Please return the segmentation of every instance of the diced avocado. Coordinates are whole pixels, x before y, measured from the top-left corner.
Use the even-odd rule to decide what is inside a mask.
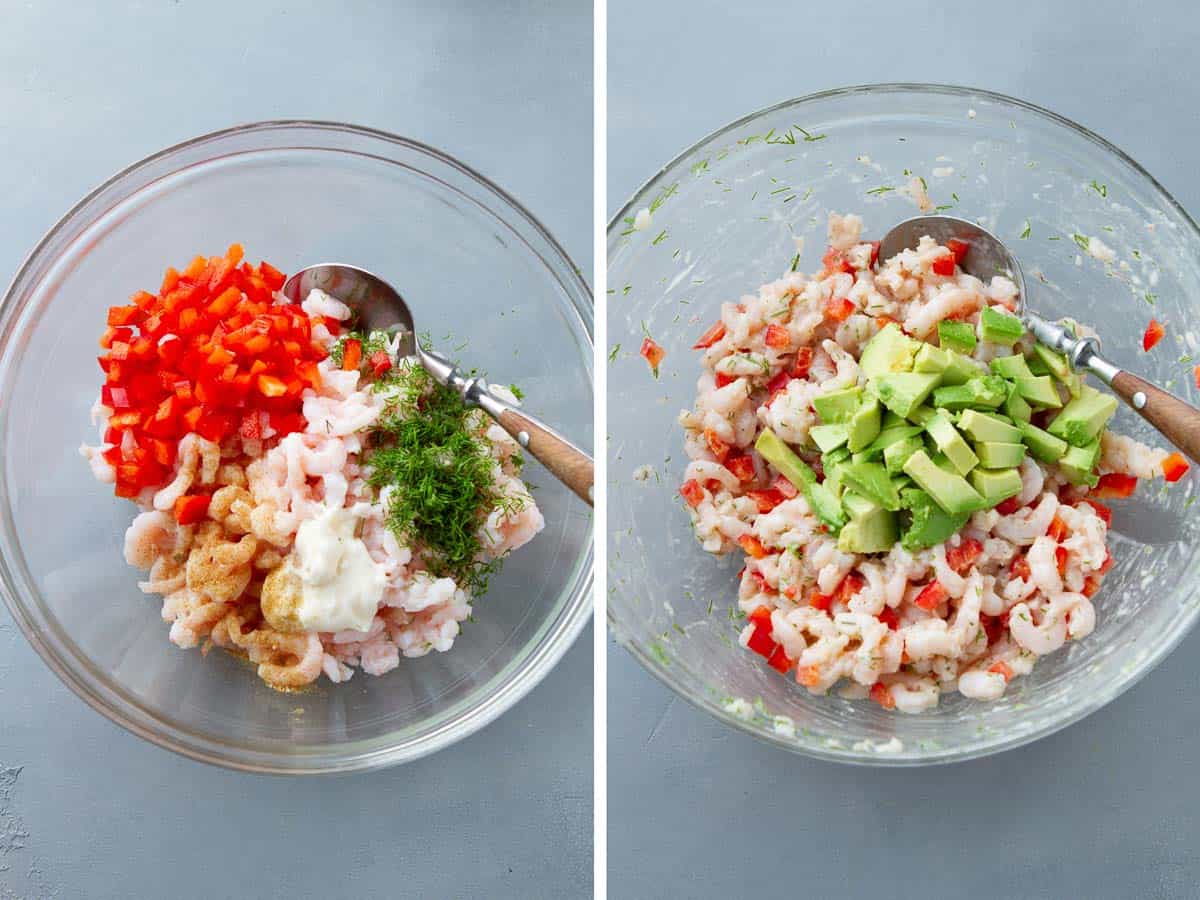
[[[1030,370],[1025,358],[1021,353],[1009,356],[994,358],[990,364],[991,371],[996,375],[1011,379],[1019,377],[1032,377],[1033,373]]]
[[[1022,486],[1022,481],[1017,468],[999,469],[1000,470],[976,469],[970,474],[969,479],[972,485],[987,503],[989,507],[995,506],[1003,501],[1020,493]]]
[[[963,384],[974,378],[985,374],[986,370],[968,357],[958,353],[950,353],[950,365],[942,374],[942,384],[947,385]]]
[[[1042,462],[1051,463],[1056,462],[1066,454],[1069,446],[1065,441],[1028,422],[1018,422],[1018,427],[1022,433],[1022,440],[1034,457]]]
[[[881,410],[878,401],[873,397],[865,397],[848,424],[848,449],[853,453],[857,453],[870,444],[879,435],[881,420]]]
[[[961,409],[971,406],[982,406],[996,408],[1004,402],[1008,393],[1008,386],[1004,379],[995,375],[986,375],[970,379],[965,384],[937,388],[933,393],[933,406],[943,409]]]
[[[899,442],[889,445],[883,452],[885,466],[889,474],[895,475],[903,471],[903,465],[914,452],[924,449],[924,443],[920,437],[911,436]]]
[[[929,396],[940,380],[938,375],[922,373],[895,373],[874,378],[868,382],[868,388],[886,407],[902,417],[906,417]]]
[[[904,422],[900,424],[882,428],[879,434],[871,444],[863,450],[867,458],[876,459],[891,445],[914,435],[919,435],[922,431],[921,427]]]
[[[836,532],[845,524],[845,516],[837,497],[817,481],[815,472],[798,456],[771,429],[765,429],[756,440],[755,447],[761,456],[795,486],[802,491],[810,507],[820,520]]]
[[[1008,396],[1003,406],[1005,413],[1015,422],[1029,422],[1032,415],[1032,410],[1028,403],[1020,394],[1015,383],[1009,382]]]
[[[848,491],[842,501],[850,517],[846,525],[842,528],[838,538],[838,549],[846,553],[877,553],[890,551],[897,540],[897,525],[895,515],[869,499]]]
[[[908,424],[905,419],[890,410],[885,408],[881,422],[881,429],[888,429],[889,427]]]
[[[1100,445],[1098,440],[1086,446],[1080,447],[1070,447],[1064,456],[1058,462],[1060,470],[1072,484],[1085,484],[1093,488],[1098,482],[1099,478],[1093,471],[1099,456]]]
[[[984,307],[980,312],[979,329],[980,339],[986,342],[1004,345],[1012,345],[1021,338],[1025,330],[1021,320],[994,307]]]
[[[1044,376],[1022,377],[1013,380],[1018,392],[1030,405],[1045,408],[1060,408],[1062,403],[1051,377],[1043,375]]]
[[[1037,342],[1033,348],[1033,353],[1047,369],[1052,376],[1061,382],[1067,383],[1072,373],[1068,362],[1065,356]]]
[[[847,423],[857,410],[863,396],[862,389],[858,387],[851,387],[818,395],[813,400],[813,406],[821,420],[825,424],[838,424]]]
[[[1027,357],[1027,364],[1033,376],[1051,376],[1051,371],[1044,361],[1037,355]]]
[[[948,473],[954,475],[960,474],[956,466],[945,454],[939,452],[931,448],[927,450],[933,463],[939,468]]]
[[[924,451],[916,451],[904,464],[903,471],[911,477],[946,512],[954,514],[969,513],[986,507],[981,496],[962,476],[949,473],[939,468]]]
[[[930,406],[921,405],[915,408],[909,415],[909,420],[923,428],[931,419],[938,415],[939,411]]]
[[[901,501],[904,508],[909,512],[911,520],[907,528],[903,531],[900,542],[903,549],[913,552],[942,543],[964,525],[970,516],[969,512],[949,514],[926,492],[917,488],[907,488],[901,492]]]
[[[920,348],[920,343],[905,335],[897,324],[889,323],[867,342],[862,351],[859,361],[860,372],[868,378],[893,372],[903,372],[912,370],[914,358]]]
[[[1008,443],[1017,443],[1021,441],[1021,431],[997,416],[972,409],[966,409],[961,414],[958,424],[960,429],[974,441],[988,441]]]
[[[938,323],[938,330],[939,342],[941,346],[950,350],[968,354],[973,353],[977,345],[977,340],[974,330],[970,324],[964,322],[949,320],[943,320]]]
[[[1073,446],[1083,446],[1092,442],[1097,438],[1117,409],[1117,398],[1084,384],[1077,399],[1070,400],[1047,429],[1050,434],[1063,439]]]
[[[937,449],[949,459],[959,473],[964,475],[979,463],[979,459],[951,422],[943,415],[938,415],[929,421],[925,426]]]
[[[814,444],[824,453],[831,451],[845,444],[848,439],[848,426],[845,424],[816,425],[810,429],[809,434]]]
[[[857,463],[850,462],[841,464],[840,475],[848,487],[878,503],[885,509],[893,511],[900,509],[900,499],[883,464],[867,462]]]
[[[912,371],[921,373],[942,375],[952,364],[952,356],[950,351],[938,347],[931,344],[923,343],[915,356]]]
[[[987,469],[1004,469],[1018,466],[1024,460],[1026,448],[1023,443],[985,442],[976,443],[975,449],[981,466]]]

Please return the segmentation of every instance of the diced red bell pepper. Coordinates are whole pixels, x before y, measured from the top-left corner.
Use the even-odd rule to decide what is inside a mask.
[[[795,377],[803,379],[808,377],[813,357],[813,348],[810,346],[806,346],[799,349],[791,370],[791,374]]]
[[[788,657],[782,646],[778,645],[774,650],[768,660],[768,666],[785,675],[797,662],[789,657]]]
[[[1055,547],[1056,564],[1060,577],[1065,577],[1067,568],[1069,555],[1067,549],[1062,546]]]
[[[870,699],[886,710],[891,710],[895,708],[895,700],[889,688],[881,682],[876,682],[871,688],[869,694]]]
[[[133,305],[127,306],[114,306],[109,308],[107,318],[107,324],[113,326],[123,326],[134,325],[141,321],[143,314],[141,309]]]
[[[1084,583],[1081,592],[1084,596],[1090,598],[1094,596],[1099,592],[1102,581],[1099,575],[1093,573],[1085,576]]]
[[[785,390],[787,385],[792,379],[790,373],[785,370],[779,373],[770,380],[767,385],[767,389],[771,398],[780,391]]]
[[[756,559],[763,558],[767,555],[767,550],[758,538],[749,534],[745,534],[740,537],[737,542],[742,549],[750,556]]]
[[[935,580],[926,585],[916,596],[913,601],[915,605],[928,611],[933,611],[949,597],[948,591],[940,582]]]
[[[639,353],[642,357],[646,359],[656,377],[657,376],[659,367],[665,358],[666,354],[665,350],[653,340],[648,337],[643,340]]]
[[[755,623],[747,643],[748,649],[765,658],[769,658],[774,651],[776,645],[771,635],[771,629],[769,624]]]
[[[1180,453],[1176,452],[1171,454],[1163,460],[1162,467],[1164,474],[1165,480],[1172,483],[1177,482],[1187,471],[1190,465]]]
[[[1100,499],[1115,499],[1126,498],[1132,495],[1137,487],[1138,481],[1136,477],[1120,473],[1108,473],[1100,476],[1097,486],[1091,490],[1089,496]]]
[[[723,463],[728,456],[731,449],[731,445],[725,441],[711,429],[705,429],[704,436],[709,448],[718,461]]]
[[[809,606],[822,611],[828,612],[832,607],[834,596],[823,594],[817,591],[813,591],[809,596]]]
[[[885,606],[881,612],[876,617],[891,630],[897,630],[899,627],[899,618],[897,612],[891,607]]]
[[[193,494],[179,497],[174,506],[175,517],[180,525],[187,525],[194,524],[204,519],[207,514],[212,495],[202,494]]]
[[[1015,558],[1012,563],[1010,568],[1011,576],[1027,582],[1031,577],[1031,569],[1025,556],[1022,555]]]
[[[1067,534],[1067,524],[1056,514],[1047,529],[1047,535],[1057,543],[1061,543],[1065,538]]]
[[[683,483],[679,490],[680,494],[692,509],[698,507],[704,498],[704,491],[699,482],[694,479],[689,479]]]
[[[1010,681],[1014,676],[1014,672],[1008,664],[1003,661],[997,661],[990,666],[987,670],[988,672],[1002,675],[1006,682]]]
[[[856,573],[852,572],[843,578],[834,592],[834,599],[844,604],[848,604],[852,598],[860,592],[865,586],[864,578]]]
[[[967,242],[957,239],[951,238],[945,244],[946,248],[950,250],[953,255],[954,263],[961,264],[970,248],[970,246]]]
[[[343,356],[342,369],[345,371],[356,371],[359,367],[361,363],[362,353],[362,345],[358,340],[352,339],[347,339],[343,345]]]
[[[874,268],[878,261],[879,257],[881,242],[879,241],[871,241],[870,244],[871,249],[870,253],[869,264],[870,268]]]
[[[265,261],[259,263],[259,275],[273,292],[281,289],[286,280],[284,274],[274,267]]]
[[[723,372],[718,371],[714,373],[715,386],[719,389],[724,387],[736,380],[735,376],[728,375]]]
[[[989,645],[995,643],[1003,636],[1007,626],[1002,620],[1001,617],[982,614],[980,616],[980,623],[986,634]]]
[[[785,500],[781,493],[773,488],[765,491],[751,490],[745,494],[756,502],[759,513],[768,513]]]
[[[1014,496],[1007,499],[998,504],[995,508],[1000,515],[1010,515],[1020,509],[1022,505],[1018,497]]]
[[[827,301],[824,307],[824,313],[825,317],[837,322],[842,322],[855,312],[856,308],[854,304],[847,298],[838,298]]]
[[[855,270],[853,266],[849,261],[843,251],[838,250],[831,246],[827,249],[822,259],[822,263],[826,271],[831,274],[840,272],[848,274],[854,274]]]
[[[712,346],[723,338],[726,333],[726,327],[723,322],[718,321],[707,330],[697,341],[691,349],[706,349]]]
[[[784,327],[772,323],[767,326],[764,333],[764,341],[766,345],[774,349],[787,349],[791,344],[791,336],[788,330]]]
[[[956,266],[954,254],[952,252],[940,256],[933,260],[931,264],[931,269],[934,274],[941,276],[953,276]]]
[[[748,616],[749,621],[757,625],[764,626],[770,629],[771,615],[771,609],[765,605],[758,605]]]
[[[1115,564],[1115,561],[1110,552],[1106,552],[1106,557],[1102,565],[1098,571],[1101,575],[1105,574],[1112,569]]]
[[[753,461],[748,455],[740,455],[727,458],[724,464],[726,468],[734,474],[742,483],[753,481],[755,477],[755,469]]]
[[[983,552],[983,546],[979,541],[973,538],[965,538],[956,546],[946,548],[946,558],[948,566],[960,575],[965,574]]]
[[[287,386],[285,382],[279,378],[272,375],[261,374],[257,376],[256,384],[259,391],[262,395],[271,398],[284,396],[287,392]]]
[[[780,493],[786,499],[791,499],[797,496],[799,492],[796,486],[784,476],[781,475],[776,478],[772,484],[772,488]]]
[[[1143,337],[1142,344],[1144,352],[1150,351],[1154,346],[1158,344],[1165,335],[1165,327],[1155,319],[1152,318],[1146,328]]]

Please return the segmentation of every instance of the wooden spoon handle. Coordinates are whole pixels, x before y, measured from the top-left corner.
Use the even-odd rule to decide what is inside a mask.
[[[497,422],[537,459],[585,502],[591,507],[593,503],[594,463],[589,456],[554,431],[537,420],[516,409],[505,408],[496,415]]]
[[[1111,379],[1113,391],[1193,461],[1200,463],[1200,411],[1177,397],[1122,369]]]

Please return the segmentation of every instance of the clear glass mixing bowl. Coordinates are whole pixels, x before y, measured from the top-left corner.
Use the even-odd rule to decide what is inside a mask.
[[[284,270],[327,260],[353,262],[392,280],[436,344],[504,383],[519,383],[530,408],[585,447],[592,441],[592,305],[588,287],[554,238],[515,200],[467,167],[428,147],[384,133],[335,123],[272,121],[199,137],[135,164],[87,196],[48,233],[17,274],[0,310],[0,444],[5,472],[0,484],[0,576],[8,605],[27,638],[67,685],[100,712],[144,738],[197,759],[258,772],[330,772],[380,767],[417,758],[474,732],[512,705],[544,676],[576,637],[591,612],[592,522],[589,510],[534,461],[526,469],[547,522],[544,533],[508,561],[450,652],[407,661],[383,678],[358,674],[346,685],[321,684],[304,693],[276,694],[232,655],[179,650],[169,643],[157,600],[137,591],[138,574],[122,560],[122,537],[134,508],[93,480],[77,449],[95,437],[87,419],[102,376],[95,360],[106,307],[160,281],[163,268],[241,241],[254,261],[263,257]]]
[[[777,105],[734,122],[685,151],[650,180],[613,219],[608,231],[609,339],[622,346],[609,366],[609,621],[615,635],[649,671],[686,699],[727,723],[786,749],[834,760],[885,765],[908,765],[970,758],[1017,746],[1065,726],[1112,700],[1157,664],[1182,638],[1197,618],[1197,521],[1188,513],[1193,491],[1191,476],[1168,490],[1144,485],[1131,500],[1117,502],[1111,547],[1117,563],[1097,598],[1098,625],[1092,636],[1040,661],[1032,676],[1015,681],[1002,701],[988,704],[947,696],[936,711],[915,717],[889,713],[869,703],[815,697],[734,644],[742,620],[731,619],[739,559],[711,557],[696,544],[677,490],[686,461],[676,414],[693,404],[699,364],[691,345],[716,316],[717,307],[782,274],[797,251],[793,237],[807,238],[797,268],[818,270],[828,212],[860,212],[872,237],[918,210],[898,189],[914,176],[924,177],[932,203],[983,223],[1016,249],[1031,288],[1031,306],[1053,316],[1071,315],[1098,328],[1112,359],[1196,402],[1193,320],[1200,309],[1200,231],[1174,200],[1128,156],[1081,126],[1026,103],[987,92],[940,86],[878,85],[832,91]],[[658,382],[636,352],[646,332],[667,350]],[[1153,353],[1141,353],[1139,337],[1152,314],[1167,325],[1167,338]],[[1133,412],[1122,408],[1114,427],[1146,441],[1163,443]],[[1118,258],[1108,267],[1079,246],[1098,237]],[[649,227],[633,231],[631,220],[640,209],[653,210]],[[655,470],[646,481],[633,478],[644,464]]]

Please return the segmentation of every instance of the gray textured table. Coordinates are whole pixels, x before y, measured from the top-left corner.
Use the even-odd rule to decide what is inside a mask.
[[[1159,669],[1105,710],[1047,740],[987,760],[926,770],[880,771],[818,763],[771,749],[719,725],[660,686],[619,647],[609,648],[609,890],[613,898],[766,896],[927,898],[1200,897],[1200,814],[1197,810],[1196,737],[1200,730],[1200,700],[1195,687],[1200,634],[1193,634]],[[772,102],[843,84],[877,81],[938,81],[992,88],[1050,107],[1096,130],[1133,154],[1194,214],[1200,213],[1200,181],[1194,161],[1200,130],[1196,51],[1200,14],[1184,2],[1113,3],[1013,2],[985,13],[984,5],[876,0],[852,4],[609,1],[609,213],[676,151],[728,121]]]
[[[141,742],[86,708],[57,681],[0,611],[0,897],[570,897],[591,895],[592,652],[587,632],[542,685],[494,725],[439,755],[383,773],[334,779],[275,779],[232,774],[185,760]],[[439,3],[107,2],[6,3],[0,37],[0,197],[0,272],[13,272],[36,240],[79,196],[129,162],[191,135],[248,120],[285,117],[338,119],[394,131],[440,146],[498,181],[535,212],[586,270],[591,262],[591,11],[589,2]]]

